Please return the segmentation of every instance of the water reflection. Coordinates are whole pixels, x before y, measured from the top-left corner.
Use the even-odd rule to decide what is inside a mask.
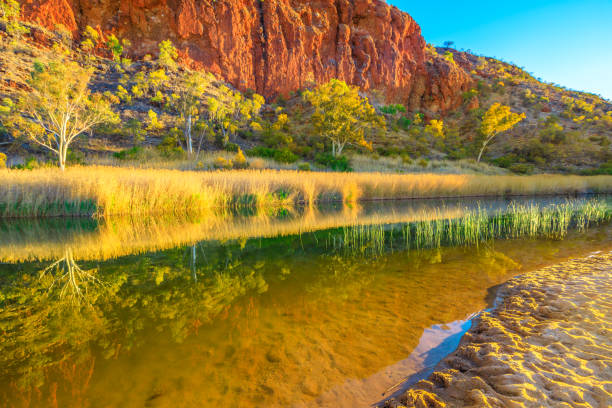
[[[392,229],[374,224],[375,219],[396,220],[423,212],[414,208],[390,213],[377,209],[336,208],[318,221],[314,215],[233,216],[231,225],[196,223],[196,232],[179,234],[185,223],[175,227],[157,222],[124,229],[110,222],[98,226],[69,220],[69,229],[51,230],[39,222],[20,227],[4,225],[2,231],[15,233],[0,244],[0,333],[0,399],[7,406],[289,406],[293,405],[348,406],[350,401],[368,402],[357,387],[343,385],[370,378],[375,397],[424,364],[426,359],[398,366],[414,352],[424,353],[422,334],[435,326],[463,319],[486,306],[487,290],[518,271],[611,246],[612,229],[605,223],[582,232],[570,230],[563,240],[538,237],[508,240],[487,238],[478,245],[446,246],[400,245],[405,225]],[[338,229],[347,218],[351,225],[373,225],[367,234],[354,235],[353,227]],[[465,214],[465,210],[447,205],[444,210],[428,210],[430,214]],[[275,225],[257,236],[247,220],[256,225]],[[215,239],[191,241],[204,231]],[[289,235],[308,224],[313,232]],[[480,203],[481,207],[494,208],[495,204]],[[174,242],[183,243],[164,250]]]
[[[221,241],[235,239],[266,238],[300,234],[352,225],[375,225],[458,218],[479,209],[490,212],[504,210],[514,203],[528,205],[535,202],[541,206],[567,202],[564,198],[539,199],[535,201],[527,198],[509,200],[500,199],[483,201],[437,200],[388,201],[351,206],[340,205],[317,208],[311,207],[294,209],[252,210],[248,213],[220,213],[200,219],[177,219],[162,217],[140,219],[118,218],[97,221],[87,218],[68,218],[13,220],[0,220],[0,262],[9,263],[59,259],[63,254],[66,246],[71,246],[76,260],[106,260],[123,256],[168,249],[184,245],[190,245],[205,240]]]

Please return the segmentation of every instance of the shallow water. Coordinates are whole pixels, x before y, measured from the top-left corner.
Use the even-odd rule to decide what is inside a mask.
[[[361,240],[359,247],[336,245],[347,236],[345,225],[369,225],[387,232],[390,224],[401,231],[402,223],[435,218],[457,218],[471,209],[503,210],[510,202],[498,201],[421,201],[371,204],[367,206],[293,210],[279,209],[262,213],[224,215],[200,220],[116,220],[105,222],[66,220],[0,222],[0,406],[176,407],[369,406],[426,374],[428,369],[454,348],[469,324],[469,317],[487,307],[494,294],[494,287],[517,273],[612,247],[611,224],[592,225],[586,230],[570,230],[564,238],[486,239],[476,245],[417,249],[397,239]],[[539,202],[546,205],[564,201],[552,199]]]

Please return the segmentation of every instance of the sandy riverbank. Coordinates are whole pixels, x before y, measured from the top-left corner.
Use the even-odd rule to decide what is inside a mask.
[[[500,301],[494,310],[480,316],[462,340],[457,350],[442,361],[428,379],[421,381],[399,398],[385,403],[389,407],[588,407],[612,407],[612,252],[573,260],[522,275],[511,280],[499,290]]]

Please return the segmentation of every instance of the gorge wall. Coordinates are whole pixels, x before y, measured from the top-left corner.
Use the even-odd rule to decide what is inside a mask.
[[[404,102],[411,110],[446,111],[461,103],[461,93],[471,86],[470,76],[463,69],[439,57],[427,56],[420,28],[409,15],[379,0],[77,0],[21,0],[23,13],[27,19],[52,29],[60,23],[76,35],[86,26],[98,27],[105,33],[113,33],[132,42],[131,53],[137,57],[155,53],[160,41],[170,39],[180,51],[182,62],[192,67],[210,71],[242,90],[252,89],[268,98],[283,95],[311,84],[338,78],[367,90],[380,89],[389,101]]]

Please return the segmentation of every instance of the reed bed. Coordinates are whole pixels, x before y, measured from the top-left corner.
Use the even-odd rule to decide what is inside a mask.
[[[203,214],[219,208],[288,206],[298,203],[308,205],[334,201],[353,202],[373,200],[452,197],[541,195],[593,193],[612,193],[612,176],[568,176],[558,175],[512,176],[415,174],[351,173],[336,173],[260,170],[226,171],[201,171],[156,170],[92,166],[70,168],[63,173],[58,169],[39,169],[31,171],[0,170],[0,217],[91,216],[132,215],[168,214],[181,216]]]
[[[438,248],[444,246],[455,246],[476,245],[493,239],[506,238],[530,238],[545,237],[551,239],[562,239],[572,227],[581,232],[593,225],[612,220],[612,208],[605,200],[574,200],[559,204],[543,206],[537,204],[521,205],[512,203],[508,209],[490,213],[481,209],[469,211],[457,218],[445,218],[441,217],[398,225],[358,225],[344,227],[342,236],[331,236],[328,245],[334,249],[355,254],[375,255],[384,253],[387,249],[393,247],[407,249]]]

